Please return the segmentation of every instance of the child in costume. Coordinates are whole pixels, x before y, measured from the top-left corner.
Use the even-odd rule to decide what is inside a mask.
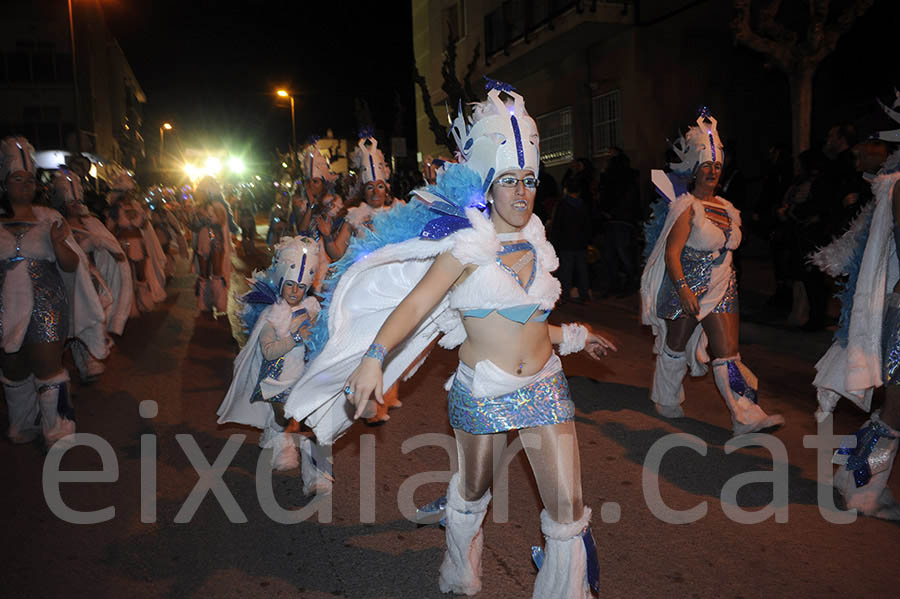
[[[249,333],[248,341],[235,360],[233,381],[218,411],[219,423],[235,422],[252,426],[263,430],[259,443],[260,447],[273,449],[272,463],[276,470],[289,470],[298,466],[298,452],[291,435],[299,430],[296,422],[289,423],[284,414],[283,405],[290,390],[305,370],[306,340],[319,312],[319,302],[307,293],[316,275],[319,249],[317,241],[307,237],[286,237],[278,244],[272,265],[266,271],[254,273],[252,291],[241,298],[243,306],[241,318]]]
[[[692,376],[705,375],[711,352],[715,383],[730,412],[735,436],[781,425],[784,421],[780,415],[767,415],[758,404],[756,377],[742,361],[738,349],[739,330],[737,282],[731,254],[741,243],[741,220],[739,211],[728,201],[715,195],[724,159],[724,150],[717,132],[717,122],[704,107],[696,122],[674,148],[682,162],[671,165],[672,175],[653,170],[652,179],[663,196],[654,208],[654,216],[647,228],[647,247],[651,249],[641,281],[642,323],[651,326],[655,338],[654,351],[657,355],[651,393],[657,412],[668,418],[684,417],[680,404],[684,401],[683,380],[690,366]]]
[[[870,411],[873,392],[878,387],[885,386],[885,400],[881,410],[872,412],[870,418],[835,454],[833,462],[839,465],[833,481],[848,507],[864,515],[900,521],[900,507],[887,485],[900,443],[900,261],[900,185],[900,149],[887,156],[886,142],[900,143],[900,129],[879,133],[880,142],[869,142],[856,149],[859,168],[878,174],[871,179],[874,197],[860,213],[844,235],[812,256],[812,261],[830,276],[848,276],[839,295],[843,305],[839,327],[832,345],[816,365],[815,384],[819,405],[815,418],[821,423],[832,413],[840,397],[846,397],[866,412]],[[892,108],[882,105],[883,111],[900,124],[900,97],[899,93]]]
[[[327,291],[326,308],[311,336],[317,354],[287,400],[286,414],[311,426],[320,444],[329,445],[372,407],[371,395],[382,402],[382,392],[413,366],[430,343],[442,333],[441,346],[460,347],[460,365],[450,387],[449,410],[460,456],[460,471],[450,479],[446,512],[447,551],[440,572],[440,590],[473,595],[481,589],[482,524],[491,496],[493,442],[512,429],[541,439],[543,449],[526,449],[545,507],[540,519],[547,545],[534,551],[539,568],[533,596],[540,599],[588,597],[598,583],[598,562],[589,524],[591,510],[582,502],[578,453],[553,451],[561,437],[575,439],[574,410],[560,361],[550,344],[558,344],[562,355],[586,349],[597,358],[613,346],[581,325],[550,326],[546,320],[560,293],[559,283],[549,273],[559,265],[538,218],[532,215],[540,155],[537,127],[525,110],[524,99],[509,87],[491,80],[488,100],[475,106],[472,123],[461,112],[452,129],[464,163],[449,165],[435,186],[417,191],[414,201],[373,217],[374,231],[353,239],[343,259],[332,267],[334,287]]]

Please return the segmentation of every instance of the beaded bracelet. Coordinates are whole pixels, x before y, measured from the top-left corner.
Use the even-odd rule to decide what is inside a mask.
[[[688,285],[685,278],[683,277],[674,281],[676,288],[680,289],[684,287],[688,287]]]
[[[372,343],[364,355],[364,357],[373,358],[379,361],[379,363],[383,364],[386,352],[385,348],[382,344]]]
[[[304,340],[301,334],[300,333],[300,329],[299,329],[291,334],[292,338],[296,344],[300,344],[304,342]]]

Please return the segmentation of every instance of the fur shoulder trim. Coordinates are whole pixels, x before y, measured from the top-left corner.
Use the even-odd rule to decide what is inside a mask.
[[[463,264],[483,265],[493,261],[500,250],[501,246],[489,218],[476,208],[467,208],[465,212],[472,227],[457,232],[452,235],[453,243],[451,254]]]

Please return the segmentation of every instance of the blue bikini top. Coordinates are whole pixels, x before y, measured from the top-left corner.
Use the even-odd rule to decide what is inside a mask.
[[[496,263],[512,276],[527,293],[535,279],[537,264],[537,256],[533,245],[528,240],[504,246],[497,254]],[[539,309],[539,304],[525,304],[506,308],[495,309],[491,308],[466,310],[462,312],[463,317],[484,318],[495,311],[500,315],[509,320],[523,324],[527,323]],[[508,266],[502,261],[501,256],[518,251],[528,251],[531,256],[531,272],[527,283],[523,283],[518,273],[515,269]],[[534,318],[534,322],[542,322],[548,319],[551,310],[540,310],[538,316]]]

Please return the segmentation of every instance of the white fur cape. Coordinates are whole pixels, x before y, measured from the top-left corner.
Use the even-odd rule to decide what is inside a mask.
[[[684,212],[700,202],[691,193],[684,193],[671,203],[665,223],[644,268],[641,281],[641,313],[642,323],[650,326],[655,338],[654,353],[661,353],[666,344],[667,330],[667,321],[657,315],[657,296],[666,276],[665,252],[668,235],[677,220]],[[696,319],[701,320],[711,312],[720,301],[731,274],[731,256],[729,255],[722,264],[713,268],[708,293],[700,300],[700,312]],[[686,352],[692,376],[701,376],[707,372],[709,357],[707,350],[708,340],[702,326],[697,326],[691,336],[686,347]],[[740,227],[740,217],[736,210],[728,203],[723,202],[728,210],[733,226]],[[705,218],[701,212],[698,218]]]
[[[479,210],[471,208],[465,212],[473,227],[458,231],[440,240],[424,240],[417,238],[383,247],[352,265],[339,280],[329,308],[329,339],[321,353],[309,364],[302,378],[293,389],[285,405],[286,414],[299,421],[304,421],[315,433],[319,444],[331,445],[352,425],[352,406],[344,397],[342,389],[386,319],[422,278],[439,254],[450,251],[464,264],[493,264],[500,245],[492,224]],[[384,364],[383,389],[389,389],[440,334],[445,333],[439,344],[449,349],[460,345],[466,337],[459,311],[450,308],[451,294],[447,294],[402,343],[387,356]],[[531,235],[542,266],[556,265],[555,253],[544,238],[544,231],[539,219],[534,216],[523,232],[526,238]],[[559,283],[533,284],[530,299],[516,303],[534,303],[551,307],[559,296]],[[496,279],[508,283],[507,292],[514,287],[521,289],[516,281],[506,272]],[[536,296],[542,289],[546,297]],[[473,289],[473,300],[475,294],[485,296]],[[478,307],[491,307],[477,302]]]
[[[272,419],[272,409],[267,402],[249,402],[259,383],[259,378],[263,357],[259,342],[259,337],[263,327],[268,323],[272,323],[280,337],[289,334],[289,327],[293,310],[286,302],[280,300],[262,311],[246,343],[234,361],[233,379],[228,391],[217,412],[219,425],[230,422],[252,426],[259,429],[265,429]],[[282,375],[276,382],[267,378],[264,382],[269,386],[264,391],[265,396],[271,397],[295,384],[305,369],[303,361],[306,349],[300,344],[287,353]],[[300,306],[306,308],[312,319],[318,314],[319,304],[315,298],[306,297]]]
[[[870,411],[873,390],[882,385],[882,329],[885,299],[900,277],[900,272],[893,233],[895,220],[892,205],[893,190],[900,173],[877,176],[873,184],[875,206],[854,294],[846,347],[835,341],[816,365],[817,374],[813,383],[817,388],[818,407],[815,418],[821,422],[832,412],[841,396],[848,398],[865,411]],[[839,257],[826,252],[823,256],[835,263],[840,262]],[[836,247],[844,245],[839,238],[832,245]]]

